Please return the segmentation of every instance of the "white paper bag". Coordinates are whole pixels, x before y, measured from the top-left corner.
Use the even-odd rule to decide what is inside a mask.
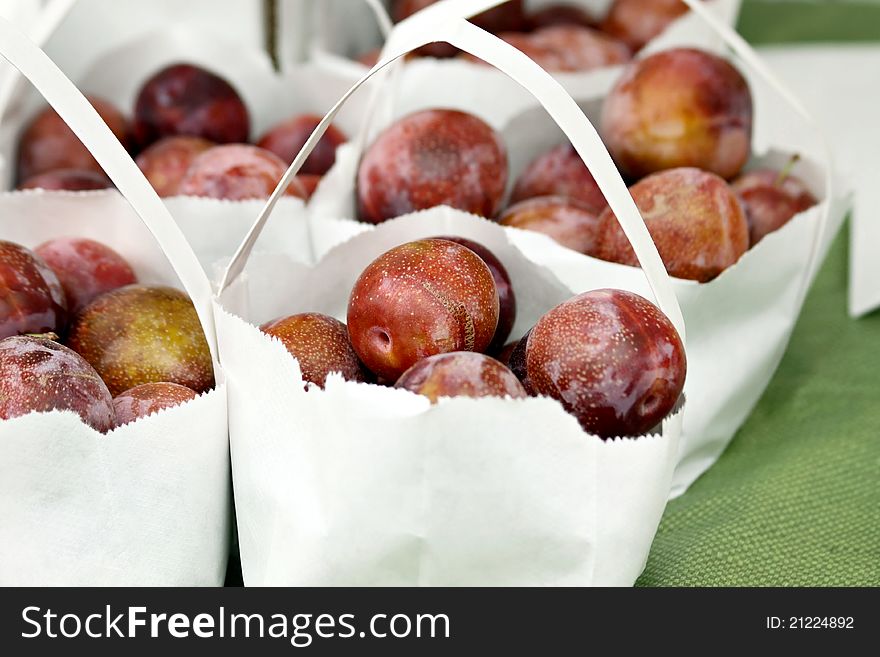
[[[146,585],[223,585],[231,534],[231,508],[225,378],[218,365],[209,280],[164,205],[86,100],[45,55],[6,22],[0,19],[0,51],[38,89],[97,158],[122,194],[21,194],[0,196],[0,237],[32,247],[51,237],[69,235],[95,238],[118,250],[130,261],[143,283],[161,283],[182,287],[194,301],[214,360],[216,387],[192,401],[101,435],[69,411],[34,414],[0,422],[0,554],[0,582],[5,585],[141,586]]]
[[[750,83],[755,105],[752,165],[763,164],[781,168],[791,154],[798,153],[802,159],[793,172],[804,179],[821,202],[751,249],[738,263],[707,284],[675,279],[673,283],[689,329],[689,371],[685,390],[689,403],[684,429],[682,450],[674,481],[673,496],[680,495],[701,474],[716,461],[762,395],[784,353],[810,284],[849,207],[850,197],[839,184],[832,184],[833,170],[828,149],[817,128],[798,102],[781,86],[741,38],[691,0],[696,18],[709,20],[709,26],[734,48],[740,59],[739,67]],[[540,234],[511,229],[511,240],[534,262],[548,268],[572,289],[605,285],[645,293],[644,277],[637,269],[598,260],[562,247]],[[362,140],[356,140],[339,151],[338,162],[311,203],[312,245],[317,256],[366,228],[361,223],[339,218],[355,216],[355,181]],[[511,180],[515,180],[530,160],[566,138],[541,107],[521,112],[499,128],[510,154]],[[604,94],[579,97],[581,107],[593,120],[598,116]]]
[[[278,199],[348,95],[327,116],[292,165],[225,274],[216,314],[221,353],[228,376],[233,473],[244,579],[247,585],[631,585],[642,570],[668,494],[684,410],[673,413],[654,436],[604,441],[584,433],[577,422],[552,399],[450,399],[433,406],[426,398],[405,391],[329,378],[325,389],[305,390],[297,362],[278,341],[267,337],[255,326],[279,315],[305,311],[319,311],[344,319],[350,288],[365,266],[391,247],[421,237],[452,233],[480,241],[504,262],[517,293],[518,317],[514,331],[523,332],[553,306],[588,288],[572,289],[522,255],[499,225],[449,208],[439,208],[384,223],[338,246],[313,266],[248,258],[253,244]],[[653,297],[685,337],[680,311],[662,263],[634,204],[600,139],[578,108],[553,79],[521,53],[452,14],[425,31],[408,30],[404,39],[388,41],[389,60],[440,36],[500,67],[542,100],[593,168],[645,268]]]
[[[403,114],[427,107],[441,106],[478,113],[496,127],[533,103],[532,97],[514,82],[491,67],[457,59],[416,58],[403,64],[396,96],[398,113]],[[296,40],[297,48],[287,47],[287,62],[305,47],[309,59],[335,77],[340,77],[352,84],[368,71],[367,67],[350,58],[382,44],[382,29],[376,8],[347,0],[301,0],[297,3],[280,0],[281,20],[278,37],[284,49],[285,40]],[[670,24],[664,32],[650,41],[641,52],[645,54],[675,46],[688,46],[717,50],[722,44],[716,33],[693,13],[687,13]],[[574,98],[607,92],[623,69],[621,65],[588,71],[553,73],[555,77]],[[726,24],[735,25],[742,0],[707,0],[706,5]],[[452,9],[465,18],[500,4],[502,0],[452,0]],[[583,6],[596,15],[603,15],[609,0],[574,0],[570,3]],[[435,4],[408,19],[432,21]],[[529,0],[526,6],[538,8],[550,4],[552,0]]]

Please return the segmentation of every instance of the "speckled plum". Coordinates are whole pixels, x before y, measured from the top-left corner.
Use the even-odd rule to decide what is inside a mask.
[[[556,196],[534,198],[519,202],[506,210],[498,220],[502,225],[539,232],[547,235],[565,247],[586,254],[594,253],[600,231],[600,225],[598,214],[592,211],[589,206],[575,199]]]
[[[604,289],[581,294],[558,306],[542,317],[528,335],[525,351],[525,364],[530,384],[536,394],[557,399],[569,413],[576,417],[585,431],[603,438],[641,435],[652,429],[673,409],[681,394],[686,377],[686,357],[680,337],[668,318],[654,305],[638,295],[626,291]]]
[[[508,164],[506,150],[498,134],[482,120],[470,114],[453,110],[438,109],[415,112],[399,120],[380,135],[364,155],[358,171],[357,186],[359,216],[364,222],[377,223],[408,213],[441,205],[446,205],[486,217],[494,217],[500,209],[508,174]]]
[[[287,165],[291,164],[322,119],[320,115],[304,114],[292,117],[276,125],[260,138],[256,145],[277,154]],[[299,174],[323,176],[335,163],[337,148],[347,141],[346,134],[331,124],[301,168]]]
[[[732,183],[731,187],[741,201],[749,226],[750,245],[754,246],[768,234],[779,229],[797,214],[810,208],[818,202],[804,182],[798,178],[787,173],[769,169],[757,169],[743,174]]]
[[[45,107],[27,126],[20,139],[18,149],[18,181],[24,181],[38,174],[58,169],[72,169],[102,172],[100,165],[58,114],[50,107]],[[128,124],[122,113],[106,100],[93,96],[88,99],[119,141],[125,146],[128,142]]]
[[[437,239],[443,239],[458,243],[470,249],[480,257],[489,268],[495,282],[499,298],[499,318],[495,334],[491,343],[487,349],[487,353],[493,353],[502,348],[510,333],[516,318],[516,298],[509,274],[503,264],[491,250],[481,244],[469,239],[455,236],[442,236]]]
[[[675,167],[696,167],[713,172],[728,180],[740,171],[750,156],[753,113],[752,97],[746,80],[734,66],[718,56],[695,49],[679,48],[664,51],[637,61],[627,68],[604,102],[601,117],[601,131],[608,149],[623,172],[631,178],[637,179],[654,172]]]
[[[258,147],[246,144],[227,144],[210,148],[195,158],[178,186],[178,194],[230,200],[263,199],[269,197],[283,176],[287,168],[283,161],[274,154]],[[288,195],[299,196],[297,185],[293,185],[286,190]]]
[[[140,153],[136,159],[137,164],[160,197],[169,197],[177,194],[179,185],[195,158],[214,146],[214,142],[199,137],[187,136],[170,136],[159,140]]]
[[[114,289],[136,283],[137,278],[131,266],[124,258],[111,248],[94,240],[79,238],[58,238],[47,241],[34,250],[46,263],[57,276],[64,290],[69,311],[75,314],[97,297]]]
[[[200,137],[220,144],[244,142],[248,141],[250,129],[250,117],[246,106],[234,87],[218,75],[198,66],[184,63],[179,63],[164,68],[149,78],[139,90],[135,104],[133,131],[135,141],[142,149],[165,136],[186,135]]]
[[[500,397],[523,398],[527,395],[522,385],[513,373],[503,364],[489,356],[472,352],[455,352],[431,356],[418,362],[406,371],[396,382],[395,386],[428,397],[434,404],[442,397]]]
[[[10,419],[34,412],[42,412],[70,410],[78,414],[85,423],[100,432],[108,432],[116,426],[116,419],[110,392],[95,370],[78,354],[56,342],[45,338],[25,336],[14,336],[0,340],[0,420]]]
[[[571,144],[565,143],[552,148],[538,156],[529,164],[517,180],[512,193],[510,202],[515,203],[540,196],[561,196],[577,199],[598,215],[606,206],[605,198],[589,170]]]
[[[137,386],[120,394],[113,399],[113,404],[116,415],[117,425],[121,426],[156,413],[163,409],[175,407],[192,400],[198,396],[193,390],[178,384],[167,382],[156,382]]]
[[[57,169],[32,176],[19,184],[17,188],[21,190],[28,189],[41,189],[49,191],[85,191],[107,189],[113,186],[112,182],[102,173],[90,170],[70,169]]]
[[[712,280],[729,267],[736,263],[749,247],[748,224],[741,205],[727,183],[716,175],[693,168],[680,168],[657,173],[645,178],[630,188],[630,192],[644,219],[669,274],[674,277],[705,282]],[[633,266],[638,265],[635,255],[615,216],[608,207],[600,216],[601,234],[595,255],[603,259]]]
[[[62,333],[67,319],[67,303],[62,286],[56,275],[39,256],[30,250],[14,243],[0,240],[0,339],[20,334]]]
[[[213,387],[214,379],[210,352],[195,310],[189,298],[181,291],[169,287],[132,285],[104,294],[83,309],[72,321],[67,344],[90,362],[105,382],[113,395],[145,383],[170,382],[186,386],[197,392],[203,392]]]
[[[441,239],[422,239],[395,247],[372,262],[356,281],[350,296],[347,320],[352,345],[363,363],[381,379],[393,382],[406,370],[420,360],[432,355],[457,351],[486,351],[494,336],[499,318],[499,297],[491,271],[481,258],[465,246]]]
[[[332,317],[318,313],[302,313],[278,319],[265,324],[260,328],[263,332],[280,340],[291,355],[298,360],[304,381],[313,383],[323,388],[330,373],[337,372],[347,381],[366,381],[368,377],[351,344],[346,325]]]
[[[680,0],[615,0],[602,23],[603,30],[628,44],[635,51],[641,49],[646,43],[663,32],[671,23],[688,11],[687,5]]]

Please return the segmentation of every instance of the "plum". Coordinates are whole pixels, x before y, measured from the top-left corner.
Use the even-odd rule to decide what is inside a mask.
[[[470,21],[485,30],[497,34],[502,32],[519,31],[526,29],[528,25],[524,7],[524,0],[508,0],[508,1],[474,16]],[[393,0],[391,10],[393,21],[399,22],[430,5],[438,0]],[[421,56],[440,58],[454,57],[459,51],[453,46],[446,43],[433,43],[418,49],[417,54]]]
[[[56,169],[29,177],[16,187],[21,190],[28,189],[41,189],[51,191],[85,191],[105,189],[113,187],[112,182],[102,173],[92,170],[70,169]]]
[[[58,169],[74,169],[104,173],[96,160],[57,113],[50,107],[45,107],[28,125],[20,138],[17,157],[18,165],[17,173],[19,181],[24,181],[39,174]],[[120,111],[107,101],[90,95],[89,101],[120,142],[125,146],[128,142],[128,123]]]
[[[500,362],[486,355],[466,351],[434,355],[419,361],[407,370],[396,382],[395,387],[406,389],[429,398],[435,404],[442,397],[500,397],[523,398],[527,395],[522,385],[513,373]]]
[[[563,143],[539,155],[531,161],[515,183],[510,202],[515,203],[536,197],[547,196],[561,196],[576,199],[587,205],[592,212],[599,214],[605,207],[607,202],[589,170],[571,144]]]
[[[292,117],[276,125],[258,140],[258,146],[274,153],[289,165],[291,164],[322,119],[319,115],[304,114]],[[332,167],[335,162],[337,148],[347,141],[347,137],[337,128],[331,124],[299,171],[299,174],[323,176]]]
[[[608,149],[625,175],[637,179],[654,172],[677,167],[695,167],[710,171],[726,179],[733,177],[740,171],[750,156],[753,112],[752,96],[746,80],[732,64],[714,54],[691,48],[678,48],[664,51],[637,61],[628,67],[606,98],[601,112],[601,130]]]
[[[230,200],[263,199],[268,198],[282,178],[287,168],[283,161],[275,154],[255,146],[244,144],[227,144],[210,148],[195,158],[178,186],[178,194]],[[290,185],[286,193],[293,196],[303,196],[303,188],[298,185]]]
[[[641,49],[646,43],[661,33],[674,21],[688,11],[687,5],[680,0],[615,0],[609,10],[601,26],[604,31],[625,42],[634,51]]]
[[[530,386],[535,394],[555,399],[578,420],[585,431],[603,438],[642,435],[654,428],[675,406],[683,389],[686,373],[686,357],[681,339],[671,322],[656,306],[640,296],[626,291],[603,289],[581,294],[551,310],[540,319],[525,339],[524,364]]]
[[[443,239],[460,244],[470,249],[480,257],[489,268],[495,282],[499,298],[499,318],[494,337],[486,351],[492,353],[502,348],[511,331],[516,318],[516,299],[509,274],[504,266],[491,250],[481,244],[469,239],[453,236],[441,236],[436,239]]]
[[[644,219],[668,272],[671,276],[703,282],[708,282],[732,265],[747,251],[749,244],[749,229],[742,207],[728,184],[716,175],[693,168],[680,168],[660,172],[647,177],[630,188],[630,192]],[[603,259],[629,265],[638,265],[635,255],[615,216],[608,207],[600,217],[600,238],[594,255]]]
[[[395,247],[372,262],[356,281],[350,296],[347,318],[350,338],[355,351],[367,368],[382,379],[392,382],[416,362],[431,355],[456,351],[485,351],[495,335],[499,314],[499,297],[491,271],[484,261],[470,249],[456,243],[440,239],[422,239]]]
[[[0,420],[6,420],[32,413],[69,410],[78,414],[83,422],[100,432],[111,431],[116,425],[116,418],[111,396],[107,387],[93,367],[74,351],[50,339],[30,336],[13,336],[0,340]]]
[[[382,133],[365,153],[359,167],[357,179],[358,210],[361,221],[377,223],[408,213],[441,205],[445,205],[486,217],[494,217],[500,209],[507,181],[508,167],[506,150],[498,134],[482,120],[470,114],[454,110],[436,109],[416,112],[399,120]]]
[[[157,382],[139,385],[120,394],[113,399],[113,405],[116,415],[117,425],[121,426],[158,412],[164,409],[174,407],[195,399],[198,395],[191,389],[178,384],[167,382]]]
[[[495,355],[496,360],[509,367],[510,363],[510,359],[513,352],[519,344],[519,340],[505,344]]]
[[[588,255],[595,251],[600,232],[599,215],[578,199],[555,196],[547,196],[534,198],[517,203],[506,210],[499,219],[501,225],[539,232],[547,235],[565,247]]]
[[[628,62],[631,58],[630,50],[625,44],[612,37],[590,28],[577,25],[554,25],[539,29],[526,36],[534,48],[548,52],[549,56],[534,61],[550,72],[572,72],[587,71]]]
[[[140,89],[136,98],[133,126],[133,136],[139,147],[144,148],[163,137],[181,135],[200,137],[219,144],[247,142],[250,130],[250,119],[247,107],[235,88],[221,77],[201,67],[184,63],[180,63],[163,68],[148,79]]]
[[[165,137],[157,141],[140,153],[136,159],[136,163],[160,197],[169,197],[177,194],[179,185],[195,158],[215,145],[215,143],[199,137],[181,135]]]
[[[136,283],[137,277],[128,262],[114,250],[107,246],[93,240],[78,238],[58,238],[47,241],[34,250],[57,276],[64,290],[69,312],[76,313],[97,297],[114,289]]]
[[[62,333],[67,319],[67,303],[62,286],[57,276],[40,257],[27,248],[11,242],[0,240],[0,339],[21,334]]]
[[[260,328],[263,332],[280,340],[290,354],[298,360],[304,381],[314,383],[323,389],[328,375],[333,372],[340,373],[346,381],[366,381],[368,377],[352,347],[346,325],[332,317],[318,313],[303,313],[278,319],[265,324]]]
[[[584,27],[596,27],[597,20],[585,9],[574,4],[556,3],[543,6],[529,14],[528,18],[530,29],[537,29],[558,25],[578,25]]]
[[[76,315],[70,328],[67,344],[86,359],[100,375],[113,395],[145,383],[168,382],[180,384],[202,393],[214,386],[213,366],[208,346],[192,301],[182,292],[171,287],[131,285],[107,293],[97,298]]]
[[[758,169],[744,173],[730,185],[741,201],[749,226],[750,245],[754,246],[768,234],[779,229],[797,214],[810,208],[818,202],[804,182],[786,170]]]

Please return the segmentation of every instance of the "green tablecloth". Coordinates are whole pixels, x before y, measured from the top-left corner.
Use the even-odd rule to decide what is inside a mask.
[[[680,498],[669,503],[639,586],[792,585],[880,585],[880,312],[854,322],[846,315],[847,230],[836,241],[808,299],[785,358],[761,402],[719,461]],[[739,29],[751,42],[759,44],[829,40],[880,40],[880,3],[856,5],[843,2],[745,2]]]

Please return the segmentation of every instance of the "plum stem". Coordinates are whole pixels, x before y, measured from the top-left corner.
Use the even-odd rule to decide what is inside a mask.
[[[794,167],[800,159],[800,155],[794,153],[780,172],[774,184],[775,187],[780,187],[791,174]]]
[[[57,333],[53,332],[47,332],[45,333],[31,333],[23,334],[27,337],[38,339],[43,339],[55,342],[60,342],[60,337]]]

